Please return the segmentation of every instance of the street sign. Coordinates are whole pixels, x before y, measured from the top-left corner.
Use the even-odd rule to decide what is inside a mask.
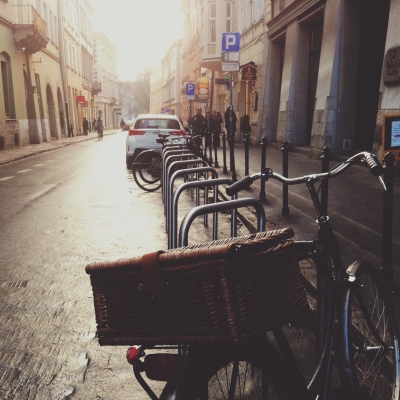
[[[223,78],[214,78],[214,84],[217,85],[223,85],[227,83],[227,81]]]
[[[194,83],[188,83],[190,84],[186,84],[186,95],[189,96],[194,96],[195,94],[195,87],[196,87]]]
[[[222,71],[229,72],[233,71],[231,72],[239,71],[240,69],[240,67],[239,62],[232,62],[224,63],[223,61],[222,66]]]
[[[239,52],[222,52],[221,55],[221,61],[224,62],[239,62]]]
[[[199,102],[207,102],[209,99],[209,77],[207,76],[202,76],[198,78],[198,85],[197,83],[198,89],[198,98]]]
[[[236,32],[231,32],[227,33],[222,33],[222,51],[225,52],[239,52],[240,48],[240,33]]]

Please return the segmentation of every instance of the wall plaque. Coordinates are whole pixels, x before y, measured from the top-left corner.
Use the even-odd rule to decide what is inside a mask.
[[[385,85],[400,85],[400,47],[394,47],[396,48],[389,49],[385,55],[383,73],[383,80]]]

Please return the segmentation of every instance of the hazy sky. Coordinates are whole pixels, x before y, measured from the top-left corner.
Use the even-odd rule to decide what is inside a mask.
[[[92,17],[94,31],[104,33],[118,49],[117,60],[117,67],[120,80],[134,80],[143,69],[159,66],[162,58],[173,41],[183,36],[183,15],[180,10],[181,0],[92,0],[94,11]]]

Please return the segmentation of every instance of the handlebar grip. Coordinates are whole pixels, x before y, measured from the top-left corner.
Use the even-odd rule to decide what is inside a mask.
[[[382,175],[384,170],[383,167],[377,159],[375,155],[373,154],[368,154],[365,156],[365,160],[371,172],[374,176],[378,176]]]
[[[243,189],[248,187],[252,184],[254,180],[251,176],[247,175],[247,176],[234,183],[226,188],[226,194],[230,196],[231,196],[238,193],[239,192]]]

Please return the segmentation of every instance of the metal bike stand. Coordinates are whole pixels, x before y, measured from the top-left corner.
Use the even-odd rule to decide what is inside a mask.
[[[214,168],[207,166],[201,167],[186,169],[180,169],[172,173],[172,176],[169,172],[166,184],[166,199],[165,204],[166,226],[166,230],[168,233],[170,218],[170,211],[171,207],[170,203],[173,195],[173,188],[174,182],[178,177],[192,173],[198,174],[204,172],[211,172],[213,178],[218,178],[217,172]],[[199,206],[199,188],[197,187],[196,205]],[[207,225],[207,218],[205,215],[204,220],[205,225]],[[171,165],[175,165],[181,161],[178,161],[171,164]],[[197,175],[197,180],[193,181],[195,182],[199,181],[199,177]],[[208,190],[206,186],[206,192],[208,196]],[[185,163],[190,165],[190,161]],[[184,166],[184,163],[179,164]]]
[[[217,203],[218,199],[218,186],[222,184],[226,184],[230,185],[234,182],[228,178],[218,178],[204,181],[185,182],[178,187],[174,194],[172,199],[172,203],[170,219],[170,225],[168,235],[168,249],[175,248],[177,247],[177,236],[178,202],[180,194],[185,190],[194,187],[205,187],[209,185],[214,187],[214,203]],[[218,235],[218,215],[215,211],[213,214],[213,240],[216,240]],[[235,215],[232,219],[231,223],[236,227],[236,211]],[[236,199],[237,195],[238,194],[232,195],[232,199]],[[233,231],[233,226],[231,226],[231,231]]]
[[[193,155],[193,151],[192,153],[189,149],[167,148],[169,149],[163,149],[162,154],[162,187],[161,187],[163,202],[164,200],[164,191],[163,184],[165,177],[165,170],[166,160],[169,156],[174,155],[185,154],[189,154]]]
[[[199,168],[198,165],[203,166],[208,166],[208,163],[201,159],[202,158],[194,157],[196,158],[185,160],[175,161],[173,162],[174,166],[178,169],[182,167],[186,167]],[[166,168],[165,181],[163,182],[163,186],[165,183],[164,197],[163,195],[164,209],[164,214],[166,214],[167,206],[167,189],[169,186],[169,178],[172,174],[171,170],[170,165]]]
[[[239,199],[218,203],[205,205],[194,208],[186,214],[180,226],[179,235],[179,245],[183,247],[188,245],[188,236],[190,227],[195,218],[206,213],[210,213],[251,206],[256,210],[257,216],[257,230],[260,232],[264,231],[265,223],[265,213],[263,205],[257,200],[253,198],[245,198],[243,199]]]
[[[170,162],[175,158],[177,158],[177,155],[169,155],[163,160],[162,173],[162,178],[163,178],[162,182],[162,186],[163,186],[167,187],[168,171],[170,166]],[[179,157],[180,160],[196,159],[200,160],[200,158],[192,153],[187,153],[189,154],[181,154]],[[163,202],[165,203],[166,198],[165,194],[165,190],[163,190]]]

